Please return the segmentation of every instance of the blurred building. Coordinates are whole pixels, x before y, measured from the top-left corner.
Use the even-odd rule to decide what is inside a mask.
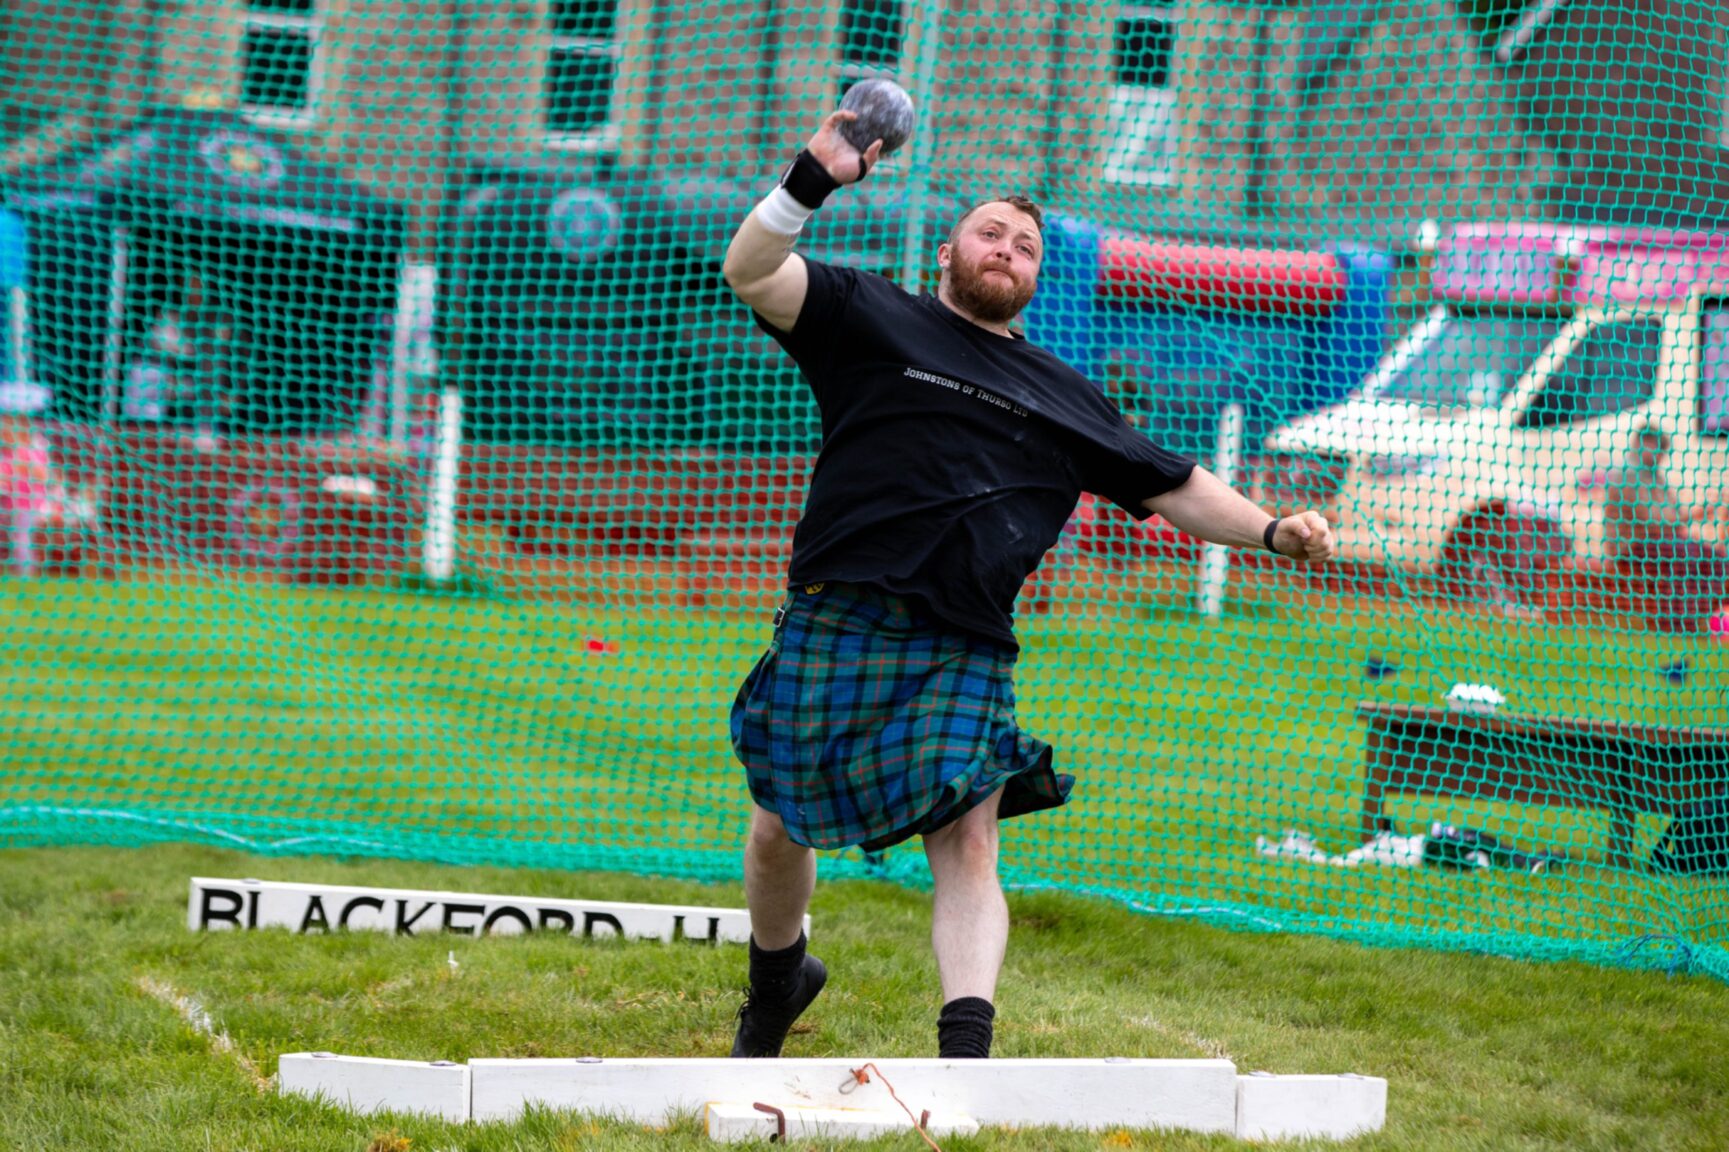
[[[1022,4],[1019,0],[683,0],[0,0],[0,194],[94,142],[111,141],[172,109],[222,112],[268,136],[227,150],[240,158],[291,152],[401,212],[403,258],[438,265],[438,341],[472,385],[472,420],[507,437],[520,419],[583,439],[594,429],[747,428],[783,420],[751,406],[785,362],[738,313],[717,275],[730,228],[849,85],[870,76],[894,77],[928,109],[915,143],[817,218],[807,249],[894,273],[930,272],[929,249],[961,203],[1017,190],[1099,222],[1206,241],[1309,246],[1356,240],[1399,250],[1428,222],[1540,218],[1729,227],[1729,56],[1724,5],[1691,0],[1410,0]],[[408,298],[401,298],[390,378],[391,426],[402,432]],[[64,306],[68,330],[88,326],[109,274],[92,263],[83,312]],[[1407,260],[1395,278],[1398,301],[1424,299],[1419,264]]]
[[[414,0],[5,0],[0,5],[0,167],[128,123],[149,103],[236,108],[411,208],[413,249],[432,252],[456,183],[478,170],[511,165],[691,169],[761,182],[848,84],[868,75],[894,76],[937,108],[921,142],[940,182],[963,195],[1021,188],[1113,218],[1197,233],[1283,220],[1289,227],[1384,231],[1429,217],[1718,215],[1729,198],[1724,6],[1684,0],[1338,0],[1323,4],[1041,4],[983,0],[939,8],[900,0],[832,0],[796,7],[765,0]]]

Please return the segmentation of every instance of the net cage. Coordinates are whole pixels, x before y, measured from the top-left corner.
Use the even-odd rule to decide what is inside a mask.
[[[9,738],[0,745],[0,844],[202,842],[282,855],[322,852],[736,879],[747,795],[727,734],[732,696],[768,640],[823,423],[809,387],[721,276],[730,238],[827,112],[861,81],[891,79],[913,96],[917,130],[861,183],[838,190],[798,240],[802,256],[934,291],[937,247],[972,203],[1030,195],[1045,214],[1040,289],[1017,323],[1103,390],[1140,434],[1214,469],[1272,512],[1322,511],[1335,527],[1339,561],[1315,570],[1201,541],[1086,495],[1016,605],[1018,716],[1079,780],[1068,808],[1003,825],[1005,877],[1235,927],[1317,932],[1373,943],[1729,971],[1729,57],[1722,6],[1682,0],[1456,0],[1013,4],[1003,0],[688,0],[13,0],[0,6],[0,467]],[[824,873],[927,881],[917,850],[835,854]]]

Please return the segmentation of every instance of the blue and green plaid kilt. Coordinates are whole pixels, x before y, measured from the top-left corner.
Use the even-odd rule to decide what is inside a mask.
[[[1074,779],[1054,773],[1050,746],[1021,732],[1015,722],[1012,676],[1015,654],[1005,647],[943,627],[899,598],[865,586],[832,582],[794,590],[778,618],[773,641],[744,682],[731,709],[731,739],[757,804],[779,815],[794,842],[826,850],[858,845],[872,852],[944,826],[1003,788],[999,819],[1060,806],[1067,800]]]

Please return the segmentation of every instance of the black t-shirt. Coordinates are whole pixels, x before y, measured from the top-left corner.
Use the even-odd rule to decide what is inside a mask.
[[[795,586],[833,580],[870,584],[920,604],[949,625],[1012,647],[1013,603],[1024,581],[1055,542],[1084,490],[1103,496],[1144,520],[1141,501],[1184,484],[1195,464],[1152,444],[1133,429],[1093,383],[1049,352],[1019,337],[1002,337],[963,318],[933,296],[913,296],[875,274],[808,261],[809,288],[792,332],[781,332],[758,313],[756,322],[785,348],[804,372],[821,411],[823,440],[795,537],[789,580]]]

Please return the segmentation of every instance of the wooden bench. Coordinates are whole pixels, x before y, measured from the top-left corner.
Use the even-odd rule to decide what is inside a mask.
[[[1729,793],[1729,729],[1632,724],[1557,717],[1482,714],[1443,708],[1367,702],[1357,705],[1357,717],[1367,725],[1361,831],[1365,841],[1391,825],[1383,810],[1388,795],[1438,795],[1605,810],[1610,816],[1609,859],[1619,866],[1630,862],[1635,817],[1640,813],[1672,815],[1684,804]]]

